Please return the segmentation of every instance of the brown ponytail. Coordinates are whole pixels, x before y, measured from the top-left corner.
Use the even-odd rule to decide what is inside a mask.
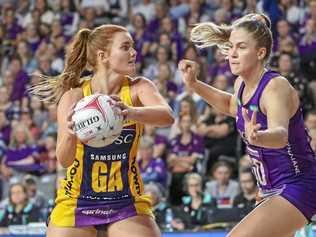
[[[54,103],[58,102],[64,93],[72,88],[79,87],[83,81],[80,78],[81,72],[85,69],[87,62],[87,46],[89,39],[89,35],[91,34],[91,30],[84,28],[79,31],[74,37],[71,43],[67,49],[65,62],[65,66],[63,71],[60,75],[53,77],[40,74],[36,74],[35,76],[39,76],[43,81],[29,89],[29,93],[39,96],[42,101],[46,101]]]

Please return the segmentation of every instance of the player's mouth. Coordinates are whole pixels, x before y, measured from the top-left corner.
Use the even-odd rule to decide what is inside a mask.
[[[128,61],[128,65],[133,66],[135,65],[136,61],[136,59],[131,59],[133,60]]]

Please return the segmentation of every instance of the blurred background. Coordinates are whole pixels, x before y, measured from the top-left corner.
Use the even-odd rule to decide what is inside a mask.
[[[137,52],[137,74],[145,76],[154,82],[173,110],[177,121],[170,127],[161,130],[147,125],[139,149],[138,160],[145,185],[145,191],[153,197],[153,206],[157,222],[163,232],[180,232],[185,236],[205,236],[221,236],[253,209],[257,191],[255,179],[251,172],[250,162],[236,128],[234,119],[214,110],[183,84],[177,67],[178,61],[184,58],[196,61],[200,64],[199,79],[217,88],[231,92],[235,77],[231,72],[224,56],[215,48],[198,50],[190,43],[189,36],[193,25],[198,22],[211,21],[217,24],[228,24],[239,17],[252,12],[264,12],[271,17],[274,42],[273,53],[269,63],[270,68],[279,72],[288,79],[297,90],[301,98],[306,126],[309,130],[312,148],[316,149],[316,0],[130,0],[0,0],[1,19],[0,24],[0,227],[26,225],[32,222],[44,223],[53,206],[59,180],[64,178],[65,170],[56,163],[55,151],[57,126],[56,119],[56,106],[43,103],[37,98],[28,94],[26,89],[41,81],[31,74],[39,73],[51,76],[57,75],[63,71],[65,48],[74,34],[82,27],[92,28],[109,22],[126,26],[134,39]],[[310,225],[296,236],[313,236]]]

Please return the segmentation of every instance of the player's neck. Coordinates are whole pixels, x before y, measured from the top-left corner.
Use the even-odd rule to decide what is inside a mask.
[[[100,93],[109,95],[118,94],[120,90],[123,80],[124,77],[122,75],[112,72],[98,71],[93,75],[91,83],[91,87],[92,93]]]
[[[245,83],[246,87],[249,88],[255,88],[258,84],[262,77],[265,71],[265,68],[261,66],[259,66],[257,67],[241,76],[241,77]]]

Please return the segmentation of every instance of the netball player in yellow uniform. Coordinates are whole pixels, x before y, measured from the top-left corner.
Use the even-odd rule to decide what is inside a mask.
[[[62,182],[56,198],[55,207],[50,216],[50,220],[47,232],[48,237],[62,236],[67,237],[96,237],[97,230],[107,228],[108,237],[128,236],[133,237],[153,237],[160,236],[159,230],[154,221],[150,207],[150,199],[143,194],[143,186],[136,160],[137,147],[145,123],[161,126],[169,126],[174,122],[171,109],[159,93],[152,82],[144,78],[129,79],[135,72],[136,52],[133,47],[133,40],[125,28],[113,25],[103,25],[92,30],[82,29],[75,36],[67,52],[64,72],[56,78],[49,78],[39,85],[33,88],[33,92],[42,95],[46,93],[46,99],[52,99],[58,102],[58,132],[56,153],[58,160],[62,166],[67,168],[67,177]],[[122,113],[126,118],[122,132],[118,138],[110,145],[102,148],[93,148],[79,142],[73,132],[71,118],[73,111],[73,105],[83,97],[96,93],[101,93],[111,95],[117,95],[117,105],[122,108]],[[80,79],[80,75],[86,66],[93,70],[93,76]]]

